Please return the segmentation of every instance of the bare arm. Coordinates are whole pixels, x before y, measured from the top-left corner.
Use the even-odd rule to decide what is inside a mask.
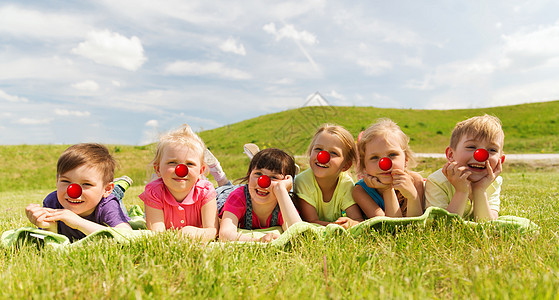
[[[186,236],[206,242],[214,240],[217,234],[219,224],[217,214],[217,204],[215,199],[212,199],[202,206],[201,210],[202,220],[202,229],[194,226],[186,226],[181,229],[181,233]]]
[[[54,211],[53,209],[45,208],[38,204],[30,204],[25,208],[26,212],[26,215],[30,222],[34,225],[42,229],[57,233],[57,222],[46,222],[45,219],[48,216],[49,212]]]
[[[273,193],[276,197],[283,218],[283,222],[282,229],[285,230],[294,224],[302,221],[302,220],[288,192],[291,189],[293,180],[291,176],[287,175],[283,180],[277,181],[272,181],[272,185],[271,189]]]
[[[317,212],[315,208],[303,199],[300,199],[299,204],[301,216],[304,221],[311,223],[313,223],[325,226],[331,223],[333,222],[322,221],[320,220]]]
[[[500,160],[499,160],[495,169],[495,171],[493,171],[488,161],[485,162],[487,174],[483,178],[477,182],[472,182],[472,200],[474,208],[474,217],[477,221],[490,220],[494,220],[498,218],[498,212],[494,210],[490,209],[488,199],[487,192],[487,188],[492,184],[502,171],[502,165]]]
[[[228,211],[224,211],[222,219],[220,226],[219,235],[219,241],[256,241],[258,242],[263,240],[261,239],[256,239],[238,232],[237,230],[238,224],[238,219],[236,215]]]
[[[360,185],[356,185],[352,191],[352,195],[354,200],[363,212],[368,218],[372,218],[378,216],[384,216],[385,213],[376,203],[369,195]]]
[[[106,226],[87,220],[83,218],[71,211],[67,209],[57,209],[52,212],[45,218],[45,222],[49,222],[62,221],[71,228],[76,229],[80,231],[86,235],[88,235],[98,230],[106,228]]]
[[[144,205],[145,210],[146,224],[148,229],[153,231],[156,232],[162,232],[166,230],[166,227],[164,221],[164,215],[163,210],[151,207],[147,205]]]
[[[444,174],[455,189],[455,192],[451,199],[446,211],[453,213],[463,216],[465,208],[467,204],[470,187],[470,183],[467,179],[471,173],[464,167],[458,167],[456,162],[449,162],[445,164],[442,170],[443,174]]]

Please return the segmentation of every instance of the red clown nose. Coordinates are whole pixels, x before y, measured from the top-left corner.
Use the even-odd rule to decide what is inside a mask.
[[[317,155],[317,159],[319,163],[324,164],[328,163],[330,160],[330,156],[329,152],[325,151],[320,151]]]
[[[80,185],[78,184],[73,183],[68,186],[67,191],[68,196],[74,199],[79,198],[82,194],[82,189]]]
[[[271,185],[271,181],[270,177],[266,175],[263,175],[259,177],[257,182],[259,187],[263,188],[267,188]]]
[[[392,161],[391,159],[387,157],[383,157],[378,161],[378,165],[381,170],[386,171],[390,170],[391,167],[392,169]]]
[[[485,161],[489,158],[489,154],[487,150],[483,149],[480,148],[475,151],[473,155],[474,159],[480,162],[484,162]]]
[[[383,171],[387,171],[392,167],[392,163],[391,159],[387,157],[384,157],[379,160],[379,166]]]
[[[175,170],[175,174],[180,177],[184,177],[188,175],[188,171],[189,171],[187,166],[183,164],[180,164],[176,166]]]

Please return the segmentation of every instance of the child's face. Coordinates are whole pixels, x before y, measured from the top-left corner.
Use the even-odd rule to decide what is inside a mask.
[[[267,169],[253,169],[250,174],[248,182],[249,193],[250,193],[253,203],[262,204],[273,202],[277,202],[277,198],[275,196],[271,191],[272,186],[267,188],[263,188],[258,185],[258,178],[263,175],[269,176],[272,181],[282,180],[286,177],[282,174],[271,171]]]
[[[449,162],[457,162],[458,167],[465,166],[473,173],[468,178],[468,180],[475,182],[479,180],[487,174],[485,170],[485,162],[479,162],[474,159],[473,155],[476,150],[481,148],[487,150],[489,154],[488,160],[491,167],[494,171],[501,158],[502,154],[502,141],[477,140],[470,136],[463,136],[459,141],[455,149],[448,147],[446,151],[446,155]]]
[[[154,165],[154,168],[157,175],[162,178],[165,185],[177,201],[182,201],[186,197],[205,170],[205,167],[202,163],[202,153],[189,147],[179,144],[168,144],[164,149],[159,163]],[[188,168],[188,173],[186,177],[180,177],[175,174],[175,167],[180,164],[185,164]]]
[[[366,173],[370,175],[378,178],[381,182],[386,184],[392,182],[392,170],[405,170],[407,159],[404,151],[401,147],[398,138],[394,135],[389,135],[387,136],[376,136],[365,145],[364,164]],[[392,167],[388,170],[384,171],[379,166],[379,160],[384,157],[387,157],[391,159],[392,163]]]
[[[57,196],[60,203],[63,207],[83,217],[91,215],[103,197],[109,196],[113,188],[113,183],[104,184],[103,179],[103,174],[93,166],[83,165],[58,176],[57,179]],[[82,195],[76,199],[70,198],[67,193],[67,187],[73,183],[79,184],[82,188]]]
[[[351,162],[346,162],[343,151],[344,147],[343,143],[336,136],[326,132],[321,132],[317,137],[310,153],[309,164],[316,178],[322,178],[337,177],[340,172],[348,170],[351,166]],[[327,151],[330,155],[330,161],[325,164],[321,164],[317,159],[317,154],[322,151]]]

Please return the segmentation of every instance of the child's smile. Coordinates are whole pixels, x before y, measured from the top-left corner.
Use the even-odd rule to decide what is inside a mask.
[[[100,171],[87,165],[83,165],[58,176],[57,185],[57,196],[60,203],[64,208],[69,210],[82,217],[87,216],[94,212],[96,207],[103,197],[107,197],[112,190],[112,185],[105,185],[103,182],[103,176]],[[76,198],[73,198],[68,195],[67,187],[73,183],[79,184],[82,188],[82,192],[80,196]]]
[[[335,136],[326,132],[323,132],[318,135],[312,148],[309,160],[309,164],[316,178],[339,176],[338,175],[343,170],[346,165],[343,150],[343,143]],[[331,157],[327,163],[322,163],[316,158],[321,151],[328,151]]]
[[[502,142],[497,141],[477,140],[470,136],[463,136],[457,143],[456,149],[447,148],[447,157],[450,162],[455,161],[460,166],[466,166],[472,173],[468,178],[470,181],[475,182],[485,176],[488,162],[494,171],[501,158],[502,147],[501,146]],[[474,154],[477,149],[486,149],[489,154],[489,156],[487,160],[483,162],[479,162],[474,158]]]

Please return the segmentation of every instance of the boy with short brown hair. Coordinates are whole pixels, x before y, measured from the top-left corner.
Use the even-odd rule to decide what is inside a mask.
[[[57,164],[57,190],[51,193],[44,199],[42,208],[39,204],[29,204],[26,208],[26,215],[33,224],[43,229],[65,235],[72,240],[78,240],[106,226],[131,229],[128,223],[129,219],[122,210],[118,200],[112,192],[114,187],[113,178],[116,163],[105,146],[92,143],[84,143],[71,146],[62,153]]]

